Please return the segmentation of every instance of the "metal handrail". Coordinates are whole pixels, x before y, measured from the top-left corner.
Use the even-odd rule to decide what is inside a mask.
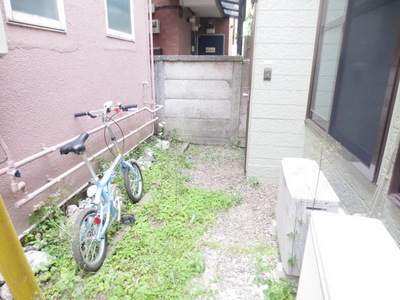
[[[76,137],[50,147],[46,148],[42,151],[17,162],[9,161],[8,166],[0,170],[0,176],[8,173],[12,180],[11,184],[12,186],[12,191],[15,192],[25,189],[25,183],[19,181],[19,188],[13,188],[13,186],[16,186],[15,179],[13,174],[16,169],[17,168],[55,151],[76,139]],[[68,170],[31,193],[25,192],[25,196],[14,204],[16,208],[20,207],[35,198],[35,197],[59,182],[64,178],[85,165],[83,161],[75,166]],[[143,111],[147,111],[154,114],[164,106],[156,105],[155,109],[150,109],[147,107],[140,109],[115,120],[115,122],[119,122]],[[154,123],[160,118],[155,117],[154,118],[118,140],[120,142],[141,130]],[[106,147],[89,158],[90,161],[107,151],[110,148]],[[90,134],[94,133],[106,127],[104,124],[87,132]],[[144,141],[154,133],[154,128],[152,133],[140,142]],[[81,188],[78,190],[82,190],[82,186]]]
[[[65,145],[75,140],[78,136],[75,137],[70,139],[51,147],[47,147],[42,151],[34,155],[28,157],[17,162],[11,162],[12,166],[13,167],[7,167],[0,169],[0,176],[5,174],[11,169],[17,168],[35,160],[55,151],[59,149]],[[140,109],[124,116],[115,120],[115,122],[119,122],[133,115],[143,111],[147,111],[151,113],[154,113],[161,109],[164,106],[157,105],[155,109],[150,109],[146,107]],[[96,132],[101,130],[102,129],[107,125],[104,124],[89,131],[88,130],[89,135]]]

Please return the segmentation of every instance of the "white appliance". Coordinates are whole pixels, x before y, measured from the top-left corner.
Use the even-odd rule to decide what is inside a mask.
[[[386,299],[384,300],[400,299],[398,273],[400,269],[400,250],[382,222],[375,219],[315,211],[311,213],[310,223],[297,295],[297,300],[320,300],[324,299],[335,300],[353,300],[358,299],[367,300]]]
[[[332,212],[338,212],[339,199],[333,190],[331,186],[315,161],[304,158],[283,158],[278,193],[276,217],[277,229],[277,235],[281,258],[283,268],[287,275],[299,276],[300,274],[307,234],[310,214],[313,210],[320,210]]]
[[[152,33],[160,33],[160,20],[152,20]]]

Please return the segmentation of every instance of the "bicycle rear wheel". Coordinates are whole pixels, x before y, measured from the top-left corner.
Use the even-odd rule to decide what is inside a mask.
[[[80,268],[85,271],[94,272],[100,268],[106,256],[107,238],[107,233],[99,242],[96,238],[99,229],[100,229],[99,225],[95,223],[95,218],[97,214],[97,209],[93,208],[89,208],[81,211],[78,215],[75,222],[72,235],[72,244],[73,256]]]
[[[141,199],[143,191],[143,180],[141,171],[139,166],[136,162],[132,160],[128,162],[132,165],[133,169],[133,172],[130,167],[126,166],[124,167],[123,172],[124,180],[124,184],[128,197],[135,203],[139,201]]]

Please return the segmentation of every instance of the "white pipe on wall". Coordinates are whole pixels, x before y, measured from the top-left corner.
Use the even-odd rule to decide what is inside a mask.
[[[51,147],[47,148],[44,150],[15,163],[10,160],[8,166],[0,170],[0,176],[7,173],[10,175],[12,184],[16,179],[13,174],[17,167],[20,167],[57,150],[68,143],[73,141],[77,138],[75,137]],[[16,202],[15,206],[20,207],[35,198],[35,197],[55,184],[58,183],[64,178],[83,166],[85,164],[82,162],[55,178],[32,193],[28,193],[24,189],[25,193],[25,197],[22,199]],[[133,112],[116,120],[117,123],[136,114],[143,111],[147,111],[153,114],[162,108],[162,106],[156,106],[156,109],[150,109],[146,107]],[[159,117],[156,117],[131,132],[118,140],[120,142],[157,121]],[[90,161],[108,150],[108,146],[91,157]],[[87,132],[90,134],[94,133],[104,128],[106,125],[102,125]],[[7,145],[1,140],[1,144],[4,149],[7,149],[7,153],[6,154],[9,159],[11,157]],[[12,187],[12,191],[17,192],[22,189],[16,189]],[[19,182],[20,186],[25,186],[25,182]],[[154,125],[152,132],[147,138],[154,134]]]
[[[13,163],[13,167],[6,167],[0,170],[0,176],[5,174],[11,169],[17,168],[35,160],[59,149],[65,145],[75,140],[78,137],[73,137],[75,138],[70,139],[51,147],[49,147],[42,151],[34,155],[28,157],[20,161]],[[156,112],[162,108],[162,106],[158,106],[153,110],[147,107],[145,107],[133,112],[118,119],[114,122],[119,122],[142,111],[147,111],[151,113],[155,113]],[[105,125],[101,125],[101,126],[95,128],[89,131],[88,130],[89,135],[98,131],[99,131],[105,127]]]
[[[41,187],[35,191],[26,195],[27,196],[20,200],[15,203],[15,207],[20,207],[35,198],[35,197],[43,192],[52,186],[58,183],[63,179],[80,168],[86,164],[82,162],[65,172],[60,175]],[[138,132],[140,130],[154,123],[158,120],[158,118],[154,118],[156,119],[151,120],[135,130],[131,132],[123,138],[121,138],[117,141],[119,142]],[[110,148],[106,147],[101,150],[89,158],[89,161],[91,161],[105,152]],[[149,136],[153,135],[154,131],[155,130],[153,130],[151,135]]]
[[[85,189],[88,185],[88,182],[85,183],[85,184],[80,187],[65,199],[62,201],[56,206],[61,207],[64,205],[70,200]],[[18,237],[20,240],[27,235],[30,231],[36,227],[38,223],[35,223],[26,230],[21,234]],[[147,136],[140,141],[139,141],[137,145],[133,146],[132,148],[125,152],[125,154],[133,150],[136,146],[140,144],[146,140],[154,134],[154,131],[152,131],[152,133]],[[43,220],[47,218],[50,214],[51,213],[48,213],[42,217],[41,220]]]

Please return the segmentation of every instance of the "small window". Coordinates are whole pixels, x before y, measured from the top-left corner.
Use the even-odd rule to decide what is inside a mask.
[[[107,35],[113,37],[134,41],[133,3],[133,0],[106,0],[106,4],[107,16],[106,20],[107,22]]]
[[[7,18],[10,23],[13,23],[30,26],[35,26],[64,31],[66,30],[65,16],[64,9],[63,0],[28,0],[30,1],[22,0],[4,0]]]

